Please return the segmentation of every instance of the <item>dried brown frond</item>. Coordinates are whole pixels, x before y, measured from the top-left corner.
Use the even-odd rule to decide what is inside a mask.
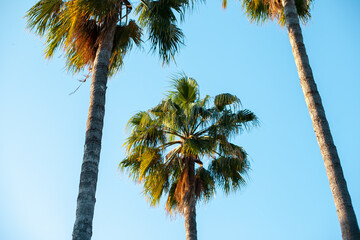
[[[181,213],[183,209],[186,201],[189,196],[188,195],[190,186],[189,181],[189,167],[185,167],[182,172],[179,178],[175,191],[174,195],[176,200],[178,203],[178,208]]]
[[[268,9],[270,18],[279,20],[280,23],[283,22],[283,16],[284,12],[283,11],[283,7],[282,0],[265,0],[265,3],[268,4],[269,8]],[[308,0],[295,0],[295,3],[299,9],[299,5],[302,5],[301,8],[307,8],[308,2]]]
[[[93,62],[95,58],[97,49],[98,47],[97,41],[99,36],[99,28],[94,20],[87,20],[87,22],[84,18],[84,21],[79,21],[77,25],[75,26],[75,30],[73,34],[73,38],[75,39],[74,44],[76,51],[80,53],[84,62],[90,66],[92,67]]]
[[[171,156],[175,153],[174,152],[178,151],[178,148],[176,148],[172,149],[170,152],[169,150],[169,154],[168,152],[165,158],[168,160],[170,157]]]
[[[275,19],[279,19],[283,10],[282,1],[280,0],[265,0],[266,2],[269,6],[269,14],[272,19],[277,18]]]
[[[98,46],[97,41],[99,37],[100,32],[100,28],[95,20],[91,19],[85,15],[71,15],[72,20],[72,24],[68,33],[69,37],[65,43],[65,48],[69,57],[68,64],[75,72],[77,71],[86,65],[92,68]]]

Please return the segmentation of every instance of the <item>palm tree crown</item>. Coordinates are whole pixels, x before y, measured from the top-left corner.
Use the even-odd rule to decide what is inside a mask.
[[[193,198],[206,201],[210,199],[215,193],[215,186],[219,185],[226,193],[237,189],[245,183],[244,176],[249,168],[249,163],[244,149],[230,142],[230,138],[251,126],[256,125],[257,121],[256,116],[248,109],[240,110],[240,101],[236,96],[229,94],[221,94],[214,97],[213,106],[209,106],[211,98],[207,96],[201,99],[198,86],[195,80],[184,75],[182,75],[173,81],[173,89],[165,99],[158,105],[150,110],[137,113],[130,120],[128,125],[133,129],[125,144],[127,148],[127,156],[120,164],[120,168],[127,171],[134,181],[143,182],[144,194],[152,205],[156,205],[162,196],[167,194],[166,208],[171,214],[173,211],[182,213],[189,200]],[[206,159],[210,162],[202,163]]]
[[[281,0],[242,0],[242,6],[244,9],[247,16],[250,21],[258,23],[262,23],[269,20],[277,19],[279,24],[283,26],[285,25],[285,17],[284,8]],[[299,18],[304,23],[311,18],[310,9],[311,3],[312,5],[313,0],[294,0]],[[223,0],[223,8],[227,8],[227,0]]]
[[[180,1],[176,0],[163,0],[157,1],[145,0],[140,2],[136,9],[136,13],[138,13],[140,26],[133,20],[128,20],[128,17],[133,7],[128,0],[104,0],[100,1],[92,0],[39,0],[27,13],[25,17],[28,19],[28,28],[35,31],[38,35],[46,37],[46,41],[45,56],[51,58],[56,49],[63,49],[66,57],[66,65],[69,71],[77,72],[83,69],[87,66],[92,69],[98,47],[104,37],[108,34],[115,22],[116,26],[111,54],[109,70],[109,76],[113,76],[122,65],[124,56],[131,49],[134,44],[140,46],[144,29],[148,29],[151,45],[153,50],[157,50],[164,63],[168,63],[174,56],[183,42],[183,33],[176,25],[178,21],[175,13],[178,13],[181,18],[189,4],[187,0]]]

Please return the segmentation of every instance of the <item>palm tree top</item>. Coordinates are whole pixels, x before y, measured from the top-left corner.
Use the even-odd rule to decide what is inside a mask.
[[[257,124],[257,118],[252,112],[246,109],[240,109],[240,101],[235,95],[227,94],[220,94],[213,98],[206,96],[201,99],[197,82],[191,77],[182,74],[172,81],[172,89],[161,103],[149,110],[138,112],[129,121],[128,126],[132,130],[125,144],[127,151],[127,157],[119,164],[120,170],[126,170],[130,177],[135,181],[143,183],[145,195],[152,205],[156,205],[164,194],[168,194],[166,208],[170,212],[182,212],[183,204],[186,200],[186,189],[189,187],[186,182],[189,166],[195,163],[195,193],[197,199],[207,201],[214,195],[216,185],[220,186],[226,193],[239,189],[245,182],[244,178],[249,167],[246,153],[244,149],[230,142],[231,138],[246,129]]]
[[[154,0],[144,0],[139,3],[135,11],[139,17],[138,19],[139,25],[133,20],[128,20],[129,15],[133,7],[128,0],[51,0],[40,0],[26,13],[27,23],[27,28],[39,35],[46,38],[45,56],[50,59],[57,49],[61,49],[65,52],[66,64],[68,70],[72,72],[78,72],[86,67],[92,68],[95,57],[96,51],[102,38],[106,36],[111,27],[111,23],[116,22],[116,26],[109,71],[110,76],[114,75],[118,69],[122,66],[124,56],[134,45],[140,46],[142,42],[143,30],[147,29],[152,50],[156,50],[164,63],[169,63],[174,57],[183,43],[183,33],[177,26],[177,12],[181,19],[186,7],[189,3],[188,1],[166,0],[152,1]]]
[[[267,21],[276,19],[281,26],[285,25],[284,9],[282,4],[282,0],[242,0],[242,6],[248,18],[252,22],[259,23],[263,23]],[[305,24],[311,17],[310,10],[313,0],[294,0],[299,18]],[[223,0],[222,6],[225,8],[227,7],[227,0]]]

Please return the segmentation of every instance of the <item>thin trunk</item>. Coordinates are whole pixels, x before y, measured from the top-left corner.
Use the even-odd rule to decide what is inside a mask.
[[[282,0],[284,8],[287,29],[300,80],[301,85],[305,98],[306,103],[312,120],[313,126],[320,149],[324,162],[335,204],[342,232],[342,236],[344,240],[360,240],[360,234],[356,216],[352,206],[350,195],[348,191],[346,182],[343,173],[336,147],[335,147],[328,122],[326,118],[325,113],[320,96],[315,83],[303,40],[301,29],[294,0]]]
[[[91,90],[85,141],[83,161],[81,171],[79,188],[79,192],[77,200],[77,204],[76,217],[73,232],[73,240],[90,240],[92,235],[92,225],[96,198],[95,197],[98,174],[98,169],[100,157],[102,135],[103,123],[105,111],[105,98],[110,58],[113,45],[114,34],[116,25],[116,20],[101,41],[98,48],[94,62],[93,75],[91,81]]]
[[[195,188],[195,163],[191,158],[189,159],[188,160],[188,171],[189,187],[188,189],[189,193],[185,195],[189,196],[185,200],[184,210],[185,226],[186,236],[186,240],[197,240],[196,218],[196,209]]]

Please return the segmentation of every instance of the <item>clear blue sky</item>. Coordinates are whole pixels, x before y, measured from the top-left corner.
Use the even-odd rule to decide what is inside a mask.
[[[341,238],[340,228],[323,163],[300,86],[286,30],[273,23],[257,26],[249,23],[242,13],[239,2],[230,1],[227,11],[221,10],[221,1],[211,1],[195,9],[182,26],[186,35],[186,45],[177,57],[177,65],[162,67],[159,59],[144,51],[135,49],[126,58],[124,67],[108,84],[105,121],[94,224],[93,240],[139,239],[186,239],[182,218],[171,219],[164,211],[164,202],[152,209],[141,194],[141,188],[119,172],[117,166],[124,156],[125,125],[129,118],[139,110],[145,110],[158,103],[169,85],[168,80],[171,74],[183,71],[197,80],[202,94],[214,95],[225,92],[235,94],[242,100],[243,106],[255,112],[261,121],[261,126],[233,140],[246,149],[251,159],[252,166],[247,185],[241,192],[225,197],[220,191],[208,205],[198,204],[197,218],[199,239],[295,240],[312,239],[336,240]],[[74,220],[89,98],[89,82],[85,83],[74,95],[67,95],[78,86],[80,77],[66,73],[61,52],[50,61],[43,59],[43,41],[25,29],[24,13],[37,1],[0,1],[0,19],[3,25],[0,41],[0,114],[0,240],[59,240],[70,239]],[[311,64],[341,160],[356,214],[360,219],[360,159],[359,155],[360,135],[360,28],[359,1],[316,0],[313,9],[313,19],[302,29]]]

